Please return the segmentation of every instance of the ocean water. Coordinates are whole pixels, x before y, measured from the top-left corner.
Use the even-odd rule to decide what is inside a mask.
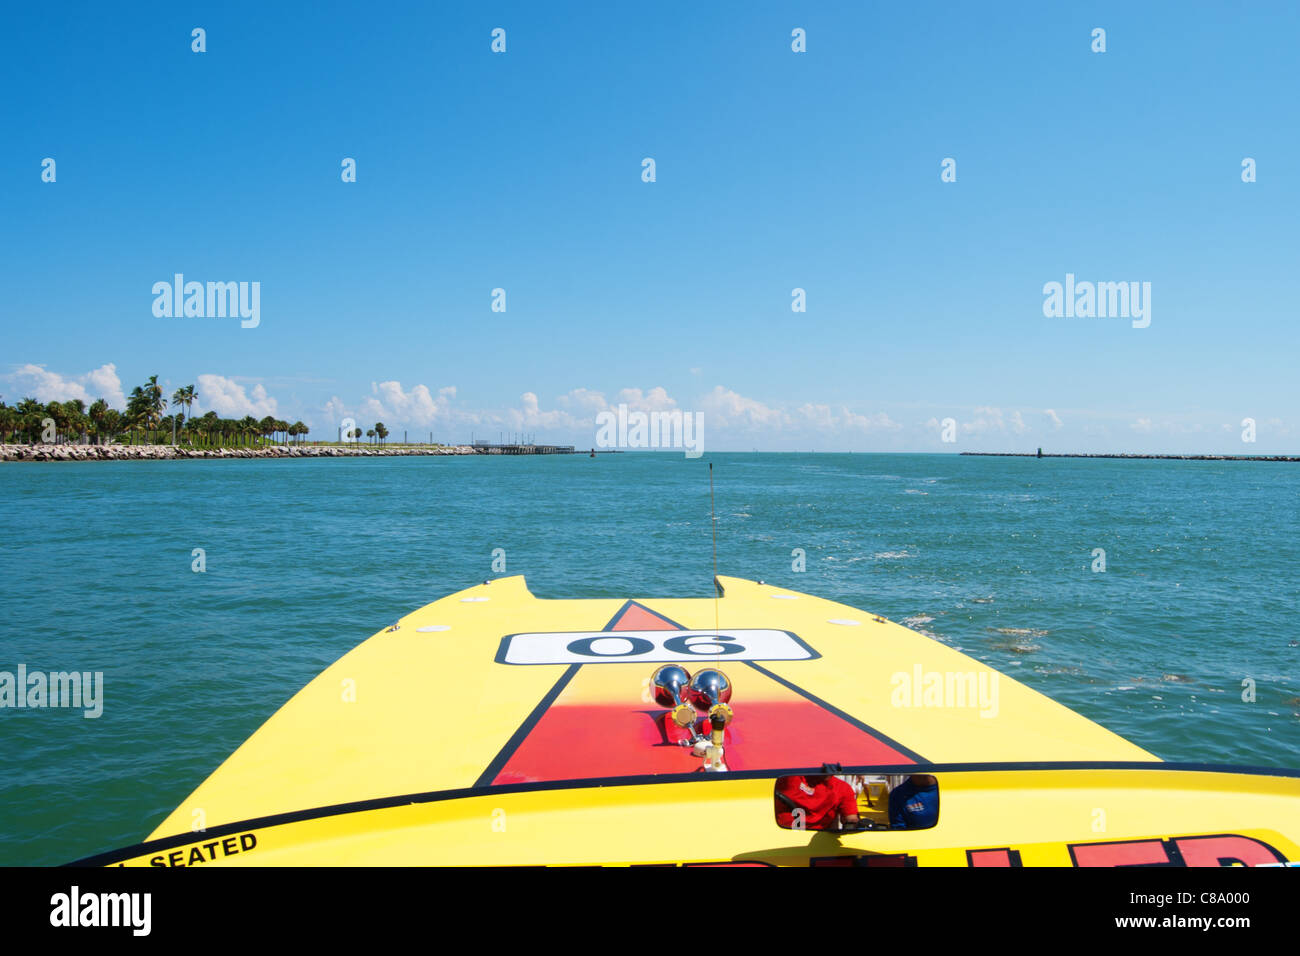
[[[581,456],[16,464],[0,465],[0,669],[103,671],[103,716],[87,720],[77,710],[0,710],[0,864],[56,864],[139,841],[282,703],[328,664],[403,613],[489,577],[495,547],[540,597],[710,596],[712,570],[708,462],[714,462],[720,572],[807,591],[903,622],[1009,674],[1168,760],[1300,767],[1300,465],[1260,463],[983,458],[936,455],[732,454],[691,460],[670,453]],[[205,551],[206,573],[190,570],[195,548]],[[806,571],[791,570],[795,548],[805,551]],[[1105,550],[1106,572],[1092,571],[1097,548]]]

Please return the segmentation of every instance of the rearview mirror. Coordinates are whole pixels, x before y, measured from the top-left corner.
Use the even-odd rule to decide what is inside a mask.
[[[774,792],[775,818],[777,825],[785,829],[809,830],[929,829],[937,824],[939,811],[939,784],[934,775],[822,774],[782,776],[775,781]]]

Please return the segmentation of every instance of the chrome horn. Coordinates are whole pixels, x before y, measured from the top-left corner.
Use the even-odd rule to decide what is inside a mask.
[[[688,691],[691,680],[689,672],[679,665],[668,664],[660,667],[654,672],[651,678],[654,699],[657,704],[671,710],[674,722],[684,728],[692,726],[695,718],[691,705],[683,700],[684,692]]]
[[[732,690],[731,682],[722,671],[715,669],[705,669],[698,672],[689,684],[689,700],[701,714],[711,715],[715,711],[723,712],[729,717],[731,712],[727,704],[731,698]]]

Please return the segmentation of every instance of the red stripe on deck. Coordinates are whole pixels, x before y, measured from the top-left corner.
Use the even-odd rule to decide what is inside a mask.
[[[700,768],[702,762],[685,748],[666,743],[659,724],[663,711],[653,707],[637,708],[615,704],[558,704],[551,707],[522,742],[492,783],[499,784],[665,773],[690,773]],[[827,761],[845,764],[909,764],[915,761],[856,726],[808,701],[757,701],[737,708],[737,717],[728,730],[726,761],[731,770],[758,770],[817,766]]]
[[[640,604],[630,603],[611,626],[605,629],[611,631],[646,630],[682,630],[678,625]]]

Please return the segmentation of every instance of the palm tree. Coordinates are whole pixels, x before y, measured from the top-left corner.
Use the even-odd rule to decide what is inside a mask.
[[[64,423],[65,439],[71,441],[74,437],[79,442],[87,430],[89,423],[84,402],[79,399],[73,399],[64,402],[61,409]]]
[[[103,398],[99,398],[90,406],[88,413],[91,429],[97,444],[102,444],[104,439],[106,413],[109,409],[107,402]]]
[[[50,401],[45,407],[45,416],[53,420],[55,427],[55,442],[59,442],[68,425],[68,421],[66,413],[62,403],[55,401]]]
[[[135,387],[128,400],[126,416],[132,428],[154,429],[160,424],[163,410],[167,404],[163,394],[162,387],[157,384],[157,375],[152,375],[144,385]]]
[[[211,410],[193,421],[204,437],[205,443],[210,447],[216,443],[221,422],[216,412]]]
[[[195,390],[195,386],[191,384],[177,389],[172,396],[172,404],[176,406],[184,407],[186,414],[187,419],[196,397]]]
[[[147,415],[146,405],[147,401],[142,387],[136,386],[128,397],[125,415],[126,421],[134,436],[134,431],[145,419]]]
[[[376,433],[374,429],[368,429],[366,432],[366,437],[373,439],[375,437]]]
[[[111,443],[115,441],[123,426],[121,413],[109,406],[102,414],[102,439],[107,439],[103,443]]]
[[[14,408],[7,406],[4,402],[0,401],[0,442],[6,442],[12,433],[17,429],[19,421],[19,416],[17,412]]]
[[[163,395],[163,389],[157,382],[157,375],[152,375],[142,389],[145,400],[145,422],[149,428],[156,431],[161,425],[162,413],[167,406],[167,402]]]
[[[381,442],[387,437],[389,433],[386,427],[381,421],[375,424],[375,433]]]
[[[38,440],[42,429],[42,420],[45,416],[44,406],[34,398],[26,397],[19,401],[15,407],[15,411],[18,417],[18,429],[26,441],[33,443]]]
[[[152,375],[144,389],[149,400],[149,419],[156,426],[161,420],[163,410],[167,407],[167,402],[163,395],[163,388],[157,384],[157,375]]]

